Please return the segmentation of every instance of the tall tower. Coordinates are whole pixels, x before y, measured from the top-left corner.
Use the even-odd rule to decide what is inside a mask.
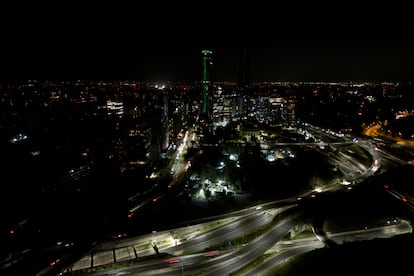
[[[212,59],[213,52],[210,50],[202,50],[202,65],[203,69],[202,78],[202,104],[201,113],[208,118],[210,117],[210,110],[209,102],[211,86],[211,68],[213,64]]]
[[[250,85],[250,51],[248,47],[247,46],[243,46],[240,51],[239,64],[238,79],[238,83],[239,89],[243,90],[249,87]]]
[[[238,115],[244,117],[247,110],[247,104],[251,96],[250,89],[250,49],[244,41],[241,46],[239,58],[239,65],[238,76],[237,89],[238,93],[237,104]]]
[[[151,133],[151,160],[153,165],[157,165],[160,161],[162,152],[165,152],[169,145],[168,128],[168,101],[167,94],[160,91],[154,91],[151,96],[150,103],[150,109],[151,115],[150,119]]]

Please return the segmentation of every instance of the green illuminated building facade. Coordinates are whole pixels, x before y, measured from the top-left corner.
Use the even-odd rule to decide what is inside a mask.
[[[211,68],[213,64],[212,59],[213,52],[210,50],[202,50],[202,65],[203,69],[202,78],[202,104],[201,113],[209,119],[211,114],[210,109],[209,102],[212,85],[211,84]]]

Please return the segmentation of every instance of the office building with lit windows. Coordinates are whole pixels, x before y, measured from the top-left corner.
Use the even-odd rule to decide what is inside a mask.
[[[210,121],[211,117],[211,97],[212,83],[211,76],[212,72],[213,60],[212,62],[213,52],[210,50],[202,50],[202,96],[201,117],[207,121]]]

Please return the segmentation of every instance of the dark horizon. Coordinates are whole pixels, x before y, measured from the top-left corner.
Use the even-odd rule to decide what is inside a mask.
[[[1,52],[0,79],[5,80],[39,79],[50,80],[129,80],[157,82],[161,81],[192,82],[201,80],[201,50],[208,49],[213,50],[214,74],[214,81],[238,81],[239,56],[242,46],[250,49],[250,82],[271,81],[332,81],[371,82],[394,81],[401,82],[414,80],[414,40],[409,36],[413,25],[407,24],[276,24],[270,30],[254,32],[245,31],[213,32],[204,31],[196,32],[138,29],[118,24],[111,25],[107,22],[103,27],[89,21],[72,26],[57,20],[56,27],[61,27],[60,31],[51,31],[52,25],[36,23],[32,26],[14,27],[12,32],[6,32],[6,42]]]

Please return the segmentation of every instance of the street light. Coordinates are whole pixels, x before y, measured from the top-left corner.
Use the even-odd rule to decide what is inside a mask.
[[[181,275],[184,275],[184,269],[183,260],[181,260]],[[184,243],[182,243],[182,255],[184,255]]]

